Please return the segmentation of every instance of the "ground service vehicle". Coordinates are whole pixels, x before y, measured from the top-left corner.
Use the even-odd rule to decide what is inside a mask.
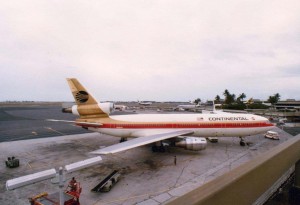
[[[207,138],[210,142],[215,143],[219,142],[218,141],[218,138],[214,137],[209,137]]]
[[[70,183],[67,188],[64,192],[64,200],[63,204],[66,205],[80,205],[80,204],[79,200],[82,189],[79,182],[77,182],[72,184]],[[59,199],[59,193],[57,192],[52,194],[48,194],[46,191],[35,196],[29,198],[29,201],[31,205],[58,205],[60,204]]]
[[[272,131],[268,131],[265,135],[265,138],[267,138],[275,140],[279,140],[279,136],[277,132]]]
[[[8,158],[5,163],[6,163],[6,166],[10,168],[14,168],[19,167],[19,159],[18,159],[13,156],[14,157],[8,157]]]
[[[119,181],[121,175],[120,174],[117,170],[115,170],[111,173],[101,181],[98,185],[94,187],[91,191],[96,192],[109,192],[114,185]]]

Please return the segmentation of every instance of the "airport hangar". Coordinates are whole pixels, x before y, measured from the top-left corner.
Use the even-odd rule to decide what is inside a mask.
[[[152,153],[149,146],[141,147],[107,157],[98,165],[78,171],[66,176],[67,180],[74,177],[81,182],[83,190],[80,200],[82,204],[163,204],[171,201],[231,170],[293,137],[280,129],[274,128],[280,135],[280,141],[273,141],[266,139],[261,135],[247,137],[247,140],[252,142],[250,146],[240,147],[238,138],[221,138],[217,144],[209,143],[206,150],[199,152],[194,152],[176,148],[170,148],[164,153]],[[41,182],[12,191],[6,191],[4,184],[9,179],[52,168],[57,168],[71,163],[89,158],[88,152],[97,149],[101,146],[105,146],[117,143],[119,138],[87,132],[82,129],[69,124],[50,122],[45,122],[44,119],[51,118],[67,119],[72,120],[74,116],[61,113],[61,107],[56,105],[25,106],[1,107],[0,111],[2,144],[0,142],[1,156],[3,163],[8,156],[17,156],[21,162],[21,167],[12,170],[1,165],[1,181],[0,200],[1,204],[28,204],[28,197],[44,192],[57,192],[57,185],[48,180]],[[114,188],[108,193],[93,193],[89,190],[98,183],[101,178],[114,169],[121,170],[122,178]],[[174,165],[174,155],[178,161]],[[33,138],[29,140],[21,140],[28,137]],[[154,112],[144,110],[141,112]]]

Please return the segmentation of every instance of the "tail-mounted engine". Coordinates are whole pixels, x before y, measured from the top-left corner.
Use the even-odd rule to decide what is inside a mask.
[[[207,143],[206,139],[205,138],[191,137],[186,137],[182,138],[177,138],[180,140],[176,142],[175,141],[175,146],[187,149],[187,150],[198,151],[206,149]]]
[[[114,109],[114,103],[106,102],[104,103],[98,103],[99,106],[102,110],[104,112],[107,114],[110,114]]]
[[[80,105],[80,108],[78,108],[78,105],[74,105],[70,108],[64,108],[63,107],[62,112],[67,113],[71,113],[75,115],[94,115],[101,114],[98,107],[100,107],[100,108],[104,113],[109,114],[111,113],[114,108],[114,104],[109,102],[104,102],[106,103],[101,103],[90,105]],[[98,112],[100,113],[97,113]]]

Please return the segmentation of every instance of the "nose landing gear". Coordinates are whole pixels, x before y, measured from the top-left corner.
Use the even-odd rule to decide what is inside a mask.
[[[240,137],[240,146],[245,146],[246,144],[246,143],[242,137]]]

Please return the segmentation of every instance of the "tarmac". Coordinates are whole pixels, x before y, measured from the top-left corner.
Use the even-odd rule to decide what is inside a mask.
[[[67,114],[61,112],[61,106],[42,105],[36,104],[38,105],[26,105],[4,106],[0,107],[0,142],[20,140],[29,139],[34,139],[47,137],[60,136],[72,134],[89,133],[87,130],[77,127],[70,123],[58,123],[54,122],[46,121],[46,119],[75,120],[76,116],[67,113]]]
[[[83,189],[80,199],[81,204],[87,205],[106,204],[116,205],[121,204],[163,204],[190,191],[248,161],[287,140],[293,136],[278,128],[273,128],[280,134],[280,141],[267,139],[262,135],[258,135],[246,137],[246,141],[251,142],[250,146],[240,147],[238,137],[219,138],[219,143],[208,143],[206,150],[195,152],[169,146],[165,153],[153,153],[150,146],[143,146],[113,155],[103,156],[103,161],[97,165],[66,175],[65,187],[73,176],[80,183]],[[60,113],[60,109],[53,107],[42,107],[30,109],[11,108],[7,111],[2,109],[0,132],[4,140],[0,144],[2,166],[0,166],[0,204],[6,205],[15,204],[29,204],[28,197],[44,192],[53,193],[58,191],[58,184],[54,184],[48,180],[11,191],[6,191],[5,182],[10,179],[45,170],[62,166],[95,156],[88,153],[101,147],[119,143],[119,138],[102,134],[87,132],[83,129],[67,124],[43,121],[48,118],[62,119],[62,115],[71,120],[74,116]],[[121,180],[107,193],[96,193],[89,191],[95,186],[108,174],[117,169],[122,173]],[[10,156],[14,156],[20,159],[20,168],[9,169],[5,165],[5,160]],[[34,139],[17,140],[24,136]],[[10,129],[12,134],[12,140],[18,141],[9,141]],[[86,132],[79,134],[71,134],[82,131]],[[176,166],[173,160],[176,155]]]

